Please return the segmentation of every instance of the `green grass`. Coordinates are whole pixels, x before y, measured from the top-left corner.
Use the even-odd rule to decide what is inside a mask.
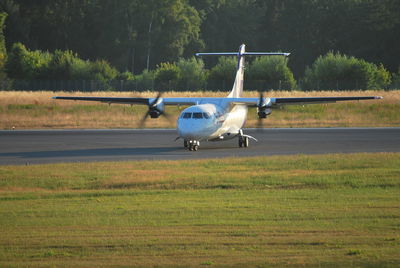
[[[292,156],[176,161],[155,161],[60,164],[25,166],[0,166],[0,266],[75,266],[80,267],[109,266],[203,266],[219,267],[223,266],[252,267],[289,266],[339,266],[395,267],[400,265],[400,154],[395,153],[312,156]]]

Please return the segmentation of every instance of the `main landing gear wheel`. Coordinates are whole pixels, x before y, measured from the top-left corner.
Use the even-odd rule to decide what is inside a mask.
[[[249,138],[244,136],[239,136],[239,147],[243,147],[247,148],[249,145]]]
[[[184,141],[184,146],[190,150],[188,151],[197,151],[199,147],[200,143],[199,141],[189,140],[191,141]]]

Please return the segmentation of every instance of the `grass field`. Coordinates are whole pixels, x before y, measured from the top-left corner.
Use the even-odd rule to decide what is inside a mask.
[[[8,92],[2,91],[0,95],[0,129],[71,128],[136,128],[147,109],[145,106],[110,105],[100,103],[51,100],[52,96],[60,95],[73,96],[103,96],[126,97],[155,97],[157,93],[151,92],[123,92],[97,92],[91,93],[41,92]],[[383,96],[384,100],[376,100],[330,104],[324,104],[300,106],[286,106],[281,109],[276,109],[264,122],[264,127],[373,127],[400,126],[400,90],[395,91],[331,92],[301,92],[275,91],[267,93],[269,97],[297,97],[375,95]],[[166,92],[163,97],[191,96],[202,97],[219,97],[226,96],[227,92]],[[147,120],[145,127],[164,127],[174,128],[174,124],[163,118]],[[257,125],[256,110],[250,108],[246,127],[253,127]],[[180,112],[185,107],[167,107],[167,111],[175,121]],[[258,97],[258,92],[245,92],[245,97]]]
[[[156,161],[60,164],[25,166],[0,166],[0,267],[50,267],[171,266],[222,267],[226,266],[247,267],[295,266],[310,267],[400,267],[400,153],[377,153],[316,156],[291,156],[174,161]]]

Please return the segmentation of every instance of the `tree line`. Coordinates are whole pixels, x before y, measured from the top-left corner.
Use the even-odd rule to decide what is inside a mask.
[[[200,51],[235,51],[241,43],[246,43],[250,51],[283,51],[292,53],[289,61],[281,57],[257,58],[248,63],[246,82],[249,88],[316,89],[357,89],[398,87],[400,79],[399,59],[400,51],[400,2],[396,0],[301,0],[171,0],[165,1],[121,0],[117,1],[97,0],[3,0],[0,5],[0,78],[7,76],[12,79],[21,80],[39,79],[92,80],[103,81],[118,80],[150,88],[202,89],[229,86],[233,78],[235,60],[227,58],[201,60],[192,58],[193,53]]]

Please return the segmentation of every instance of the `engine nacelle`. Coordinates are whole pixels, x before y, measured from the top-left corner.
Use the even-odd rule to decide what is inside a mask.
[[[161,112],[156,109],[150,109],[149,112],[150,117],[153,118],[158,118],[161,114]]]
[[[164,104],[162,99],[160,97],[157,102],[151,106],[149,106],[149,110],[148,114],[149,114],[151,118],[158,118],[162,113],[163,115],[164,109]]]
[[[272,113],[271,109],[270,109],[266,107],[261,107],[263,108],[258,108],[257,111],[258,117],[261,118],[265,118]]]

